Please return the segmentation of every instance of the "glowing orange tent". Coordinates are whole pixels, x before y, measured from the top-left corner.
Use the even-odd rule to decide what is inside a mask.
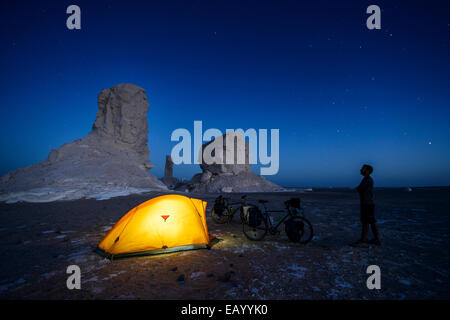
[[[97,252],[109,258],[113,258],[165,253],[170,252],[211,247],[205,216],[206,202],[201,200],[178,195],[164,195],[149,200],[132,209],[117,222],[98,245]]]

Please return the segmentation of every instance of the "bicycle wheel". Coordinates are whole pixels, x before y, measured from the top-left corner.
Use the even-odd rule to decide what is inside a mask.
[[[311,223],[306,218],[302,217],[294,217],[290,221],[286,223],[285,228],[286,233],[288,237],[291,241],[303,244],[305,244],[312,240],[313,234],[313,229]]]
[[[260,225],[255,227],[254,226],[250,226],[247,220],[243,218],[243,232],[248,239],[258,241],[263,239],[267,233],[268,231],[268,223],[266,218],[264,217],[262,220]]]
[[[211,215],[214,221],[219,224],[223,224],[227,222],[229,220],[230,214],[228,208],[225,208],[219,212],[220,211],[216,211],[214,207],[213,207],[211,211]]]

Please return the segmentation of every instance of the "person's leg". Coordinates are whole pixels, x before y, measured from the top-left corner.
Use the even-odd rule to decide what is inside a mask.
[[[366,245],[366,241],[368,230],[367,212],[366,208],[367,207],[362,204],[361,203],[360,210],[360,219],[362,227],[361,236],[359,240],[354,243],[354,245],[358,246],[362,245]]]
[[[373,239],[367,243],[379,245],[380,244],[378,227],[377,226],[375,216],[375,207],[373,204],[367,206],[367,222],[370,224],[373,235]]]
[[[374,240],[378,240],[379,242],[379,233],[378,228],[376,223],[372,223],[371,225],[371,229],[374,237]]]
[[[367,223],[362,223],[362,228],[361,237],[359,241],[362,242],[366,242],[368,230],[369,228]]]
[[[380,239],[379,238],[379,233],[378,228],[376,222],[372,222],[374,223],[371,223],[371,227],[374,238],[373,239],[368,241],[369,244],[381,245]]]
[[[361,237],[359,240],[352,244],[352,246],[359,247],[367,247],[367,242],[366,240],[369,227],[368,225],[369,224],[364,221],[362,221],[362,226]]]

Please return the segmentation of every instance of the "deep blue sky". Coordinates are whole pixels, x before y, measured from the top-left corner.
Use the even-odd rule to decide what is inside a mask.
[[[0,6],[1,57],[0,62],[0,174],[44,160],[50,150],[87,134],[90,130],[97,111],[97,95],[101,89],[125,82],[132,82],[146,89],[150,101],[149,124],[150,161],[157,166],[150,172],[162,177],[165,157],[176,143],[170,141],[170,133],[177,128],[193,129],[193,120],[202,120],[204,128],[280,128],[280,171],[268,179],[285,186],[354,186],[360,181],[359,168],[365,162],[375,167],[374,177],[377,186],[405,186],[450,185],[450,64],[449,59],[450,15],[444,1],[286,1],[118,1],[2,1]],[[71,4],[80,5],[82,14],[82,29],[74,31],[66,29],[66,7]],[[382,8],[382,30],[366,29],[366,7],[373,3]],[[175,176],[189,178],[200,169],[193,164],[175,167]]]

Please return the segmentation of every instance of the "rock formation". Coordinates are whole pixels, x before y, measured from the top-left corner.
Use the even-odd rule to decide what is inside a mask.
[[[103,89],[98,96],[98,111],[92,130],[87,136],[52,150],[46,159],[40,163],[15,170],[0,178],[0,201],[5,200],[11,202],[23,200],[33,202],[74,199],[85,197],[105,198],[116,195],[123,195],[150,190],[167,190],[166,186],[147,171],[153,167],[149,160],[147,112],[149,108],[145,90],[133,84],[120,84],[108,89]]]
[[[282,190],[283,188],[250,171],[251,169],[249,150],[249,144],[245,140],[242,134],[238,132],[231,132],[202,145],[201,152],[203,155],[210,154],[210,158],[199,161],[202,172],[193,176],[191,180],[186,185],[179,187],[179,190],[193,192],[261,192]],[[234,146],[227,146],[227,141],[234,141]],[[234,159],[230,165],[226,160],[228,159]],[[244,143],[237,143],[241,141]]]
[[[177,187],[180,183],[180,182],[177,178],[173,177],[173,164],[174,164],[171,156],[170,155],[166,155],[166,159],[164,175],[161,179],[161,180],[169,189],[173,189]]]

